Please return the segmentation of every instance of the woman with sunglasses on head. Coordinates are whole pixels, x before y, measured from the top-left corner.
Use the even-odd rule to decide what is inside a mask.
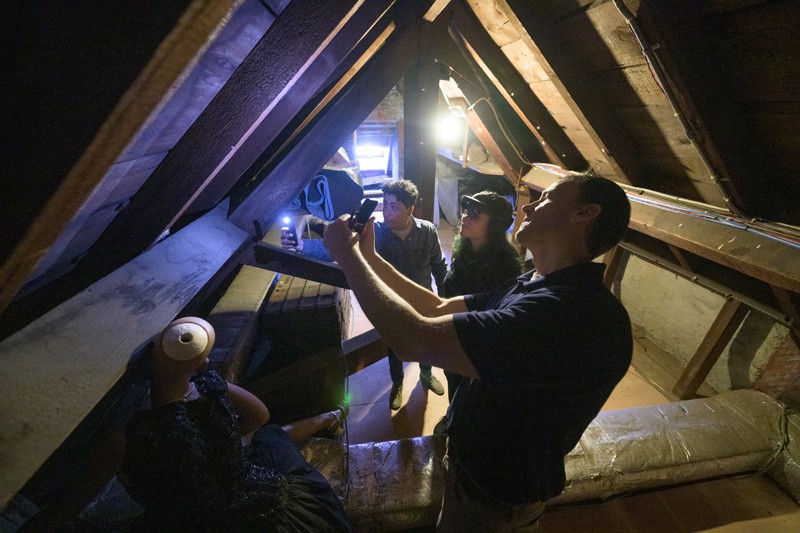
[[[443,282],[442,295],[447,298],[493,290],[512,281],[522,273],[523,259],[507,237],[507,231],[513,222],[513,207],[507,199],[493,191],[483,191],[471,196],[463,196],[460,204],[462,209],[460,231],[456,238],[452,254],[451,264]],[[448,384],[448,396],[451,403],[462,376],[448,371],[445,371]],[[437,424],[434,430],[435,434],[445,433],[449,416],[445,415]]]

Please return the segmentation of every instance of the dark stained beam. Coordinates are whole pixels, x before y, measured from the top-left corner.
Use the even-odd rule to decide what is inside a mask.
[[[382,339],[375,328],[356,336],[342,342],[342,351],[346,361],[346,366],[350,375],[355,373],[383,359],[386,355],[388,351],[388,347]]]
[[[602,261],[607,265],[603,277],[603,283],[610,289],[616,279],[618,279],[619,270],[622,263],[622,258],[626,252],[621,246],[615,246],[605,254]]]
[[[465,100],[466,119],[471,130],[502,170],[511,184],[515,186],[522,175],[530,168],[525,153],[531,150],[522,150],[526,139],[509,139],[506,133],[509,129],[508,123],[501,124],[497,119],[507,117],[509,113],[503,113],[503,102],[491,97],[490,90],[490,83],[480,68],[456,46],[450,37],[439,42],[438,55],[453,71],[452,79],[458,84],[457,90],[447,93],[449,97],[458,97],[460,92]],[[535,153],[544,155],[537,145]],[[456,100],[450,103],[459,104]],[[487,102],[487,97],[491,102]]]
[[[404,178],[412,181],[418,186],[419,194],[415,212],[415,217],[433,220],[437,142],[436,138],[439,96],[438,86],[440,77],[439,65],[434,62],[435,52],[432,48],[437,46],[443,37],[444,26],[439,22],[422,26],[419,34],[416,60],[413,66],[407,70],[403,79],[403,120],[404,135],[403,150]]]
[[[232,211],[231,220],[241,228],[251,232],[256,225],[262,228],[268,228],[277,210],[286,206],[298,193],[309,177],[320,169],[406,72],[416,57],[417,38],[420,24],[418,16],[407,27],[399,28],[388,37],[383,47],[368,60],[349,84],[337,91],[336,96],[318,114],[315,120],[296,136],[290,149],[285,151],[285,156],[261,169],[235,193],[234,198],[240,204]],[[418,8],[409,2],[402,5],[403,9]]]
[[[71,272],[60,279],[14,303],[0,334],[6,334],[17,329],[38,315],[60,303],[145,250],[188,209],[211,183],[214,187],[203,197],[205,210],[217,204],[241,174],[305,104],[307,99],[325,86],[342,61],[393,1],[383,0],[369,2],[350,0],[330,4],[321,0],[314,0],[316,4],[296,2],[290,4],[191,127]],[[295,42],[291,55],[287,53],[285,42]],[[303,39],[295,38],[302,32]]]
[[[139,253],[148,246],[186,211],[192,202],[244,143],[250,151],[250,130],[261,125],[269,112],[282,102],[281,96],[294,87],[295,81],[324,51],[330,36],[350,16],[356,0],[345,0],[331,4],[321,0],[291,3],[271,27],[223,88],[122,211],[108,227],[76,269],[86,276],[102,275]],[[292,53],[287,53],[285,42],[294,42]],[[300,32],[304,39],[295,39]],[[272,123],[272,130],[280,126]]]
[[[693,269],[687,258],[685,253],[679,248],[673,245],[669,244],[667,246],[682,268],[692,273]]]
[[[269,169],[278,164],[293,146],[296,141],[326,108],[382,46],[395,30],[395,21],[405,4],[393,4],[392,8],[386,11],[359,42],[350,50],[348,57],[342,60],[323,85],[326,89],[319,92],[305,104],[297,115],[278,137],[255,159],[232,190],[231,197],[240,199],[254,189]],[[299,187],[305,186],[313,174],[300,181]],[[198,203],[202,203],[205,199],[201,197]],[[299,193],[299,189],[294,193],[294,197]]]
[[[796,293],[792,293],[782,288],[771,285],[770,287],[778,302],[780,309],[785,313],[795,335],[800,335],[800,296]]]
[[[0,217],[0,314],[4,311],[78,210],[90,198],[119,155],[123,153],[205,47],[206,40],[224,23],[236,1],[195,0],[184,10],[184,3],[141,14],[129,27],[121,28],[112,22],[132,16],[122,5],[87,14],[79,5],[66,7],[56,3],[36,7],[20,4],[12,11],[4,12],[3,28],[20,32],[4,34],[17,45],[13,70],[4,72],[4,105],[15,111],[13,141],[3,137],[3,166],[26,178],[12,181]],[[13,163],[6,163],[5,155],[13,157]],[[149,57],[157,49],[158,58]],[[108,69],[115,60],[120,64]]]
[[[585,170],[588,165],[585,159],[539,99],[535,96],[526,82],[490,37],[472,12],[462,2],[451,2],[450,7],[449,29],[454,40],[463,54],[474,61],[539,142],[550,162],[571,170]]]
[[[254,260],[248,264],[256,267],[337,287],[349,289],[349,285],[341,269],[338,264],[315,260],[297,253],[263,241],[256,244],[254,250]]]
[[[262,114],[263,120],[257,121],[228,160],[222,162],[218,173],[200,195],[198,199],[192,206],[192,210],[204,210],[212,207],[226,195],[234,184],[272,144],[298,114],[302,113],[307,103],[311,101],[333,81],[345,74],[358,56],[358,49],[365,46],[383,32],[394,18],[387,12],[396,0],[362,1],[356,3],[356,12],[342,22],[342,27],[335,29],[330,41],[307,68],[297,74],[285,87],[281,88],[281,92]],[[306,9],[315,9],[306,3]],[[303,43],[307,39],[304,32]]]

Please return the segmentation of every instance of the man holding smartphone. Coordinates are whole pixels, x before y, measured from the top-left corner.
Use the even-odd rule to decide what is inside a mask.
[[[343,218],[329,225],[323,240],[337,260],[368,319],[403,360],[437,365],[466,377],[454,397],[444,466],[446,480],[437,531],[532,531],[549,500],[563,491],[566,479],[563,457],[573,448],[627,370],[632,356],[631,324],[626,310],[602,282],[605,265],[592,261],[618,243],[629,224],[630,206],[625,192],[615,182],[590,173],[566,176],[542,191],[539,198],[521,208],[526,215],[516,234],[517,241],[531,252],[535,268],[493,292],[444,299],[409,282],[374,251],[372,225],[368,224],[359,235],[348,229]]]
[[[383,185],[383,222],[375,222],[375,244],[377,253],[403,275],[425,289],[432,290],[431,275],[440,291],[447,269],[436,228],[432,223],[414,217],[413,213],[418,196],[418,190],[412,181],[406,180],[396,180]],[[318,260],[334,261],[320,239],[303,239],[297,236],[295,241],[281,237],[283,248],[291,249]],[[391,410],[399,410],[402,404],[403,383],[404,375],[403,364],[390,349],[388,355],[392,385],[389,399]],[[420,379],[424,387],[439,395],[444,395],[444,388],[441,382],[433,375],[431,365],[420,364]]]

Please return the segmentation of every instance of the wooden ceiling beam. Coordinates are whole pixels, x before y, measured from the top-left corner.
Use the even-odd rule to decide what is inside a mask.
[[[452,69],[462,76],[471,76],[471,79],[455,79],[456,87],[450,82],[451,94],[461,93],[468,105],[465,110],[467,123],[473,133],[504,173],[509,182],[516,187],[518,181],[530,166],[507,137],[502,125],[498,122],[498,116],[503,116],[492,111],[494,104],[486,103],[477,104],[479,100],[487,98],[489,80],[471,58],[464,54],[453,39],[440,40],[437,54]],[[537,146],[537,153],[542,153]]]
[[[213,198],[205,194],[206,210],[219,202],[242,173],[306,103],[307,99],[325,86],[340,63],[394,1],[388,0],[373,2],[346,0],[333,5],[323,0],[315,0],[317,6],[293,2],[272,26],[196,121],[71,272],[14,303],[4,318],[1,334],[8,334],[125,263],[150,246],[186,212],[209,185],[213,184]],[[284,44],[288,41],[298,42],[298,48],[288,55]],[[302,31],[305,38],[298,40],[294,37]]]
[[[145,124],[202,50],[209,36],[219,29],[235,4],[233,0],[221,1],[195,0],[178,20],[175,27],[157,48],[156,53],[127,90],[75,162],[46,201],[37,205],[38,213],[31,219],[21,217],[18,210],[4,208],[4,213],[12,213],[14,221],[3,219],[6,229],[22,227],[22,234],[12,243],[4,239],[4,252],[9,252],[0,269],[0,314],[8,306],[53,244],[103,179],[116,160],[136,137]],[[119,88],[118,78],[126,74],[124,70],[120,72],[114,71],[115,81],[104,84],[105,78],[99,77],[99,83],[110,93]],[[47,180],[51,180],[53,172],[60,173],[61,167],[50,157],[45,157]],[[25,179],[36,179],[38,189],[46,189],[51,185],[40,180],[36,171]],[[66,95],[69,100],[81,101],[82,96]],[[16,162],[15,169],[25,171],[27,167]],[[67,50],[81,49],[80,46],[64,45]],[[4,233],[4,237],[21,231],[15,229]],[[60,146],[53,152],[62,153],[65,147]],[[66,136],[72,132],[60,132]],[[44,147],[45,152],[52,147]]]
[[[103,275],[150,246],[158,236],[171,227],[210,182],[218,177],[228,179],[231,186],[238,177],[229,172],[219,177],[219,171],[240,151],[252,155],[253,131],[263,124],[273,110],[282,110],[283,103],[298,109],[302,102],[285,102],[283,97],[294,89],[296,83],[318,60],[335,63],[341,57],[329,57],[324,53],[337,33],[354,14],[359,3],[355,0],[345,0],[333,4],[319,0],[312,3],[291,3],[183,137],[107,229],[76,268],[87,277]],[[268,121],[262,134],[275,135],[283,128]],[[288,54],[284,43],[291,39],[298,46]],[[328,78],[317,73],[317,84]],[[304,39],[293,39],[299,32],[303,33]]]
[[[358,126],[369,114],[411,66],[417,57],[416,49],[421,17],[411,17],[410,25],[398,29],[388,38],[385,44],[358,72],[353,81],[341,90],[332,101],[321,110],[315,120],[299,134],[280,160],[272,162],[254,175],[242,190],[236,193],[236,200],[242,202],[234,210],[230,218],[240,228],[250,231],[257,225],[265,230],[269,228],[276,212],[287,205],[299,192],[310,176],[319,171]],[[398,20],[402,20],[404,10],[418,10],[420,3],[405,2],[399,6]]]
[[[551,163],[573,170],[585,170],[589,164],[547,109],[531,90],[529,86],[508,59],[491,39],[472,11],[460,2],[451,2],[448,22],[452,37],[464,55],[471,58],[481,70],[539,142]]]
[[[370,46],[394,19],[393,14],[389,12],[396,0],[361,1],[356,12],[335,29],[328,43],[302,72],[298,73],[285,87],[278,87],[280,94],[261,115],[262,120],[253,125],[229,159],[220,163],[221,167],[217,175],[201,193],[197,201],[192,206],[192,210],[204,210],[210,208],[226,196],[234,185],[273,144],[285,130],[324,89],[347,72],[362,53],[362,49]],[[306,5],[307,10],[314,7]]]
[[[639,165],[635,157],[636,148],[601,100],[584,73],[578,70],[564,51],[570,48],[561,40],[546,16],[547,6],[542,7],[537,3],[531,3],[524,0],[495,0],[496,6],[518,30],[527,48],[546,72],[548,77],[572,112],[576,116],[607,164],[617,176],[611,176],[621,183],[632,184],[638,183]]]
[[[447,38],[445,25],[438,21],[431,24],[423,25],[419,36],[416,61],[403,77],[403,176],[416,184],[419,192],[415,213],[416,217],[432,221],[434,210],[439,207],[434,205],[437,147],[437,122],[439,103],[439,82],[440,76],[438,66],[435,62],[436,52],[442,40]]]

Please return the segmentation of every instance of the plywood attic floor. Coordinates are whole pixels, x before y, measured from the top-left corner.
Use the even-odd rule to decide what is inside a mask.
[[[728,478],[628,495],[599,504],[591,503],[549,508],[540,521],[539,532],[631,532],[664,533],[707,531],[731,533],[736,532],[800,532],[800,506],[768,477],[761,475],[753,477]],[[383,360],[349,377],[348,388],[353,403],[348,421],[348,438],[350,444],[430,435],[447,407],[447,395],[439,396],[423,389],[419,381],[419,365],[406,362],[402,408],[391,412],[388,399],[391,386],[387,360]],[[650,343],[641,331],[637,330],[633,365],[604,406],[603,411],[661,404],[675,400],[670,391],[681,370],[669,356]],[[351,334],[355,335],[371,327],[353,297]],[[454,229],[442,220],[439,236],[449,261]],[[445,384],[442,369],[433,368],[433,373]],[[716,392],[702,387],[699,393],[709,395]]]

